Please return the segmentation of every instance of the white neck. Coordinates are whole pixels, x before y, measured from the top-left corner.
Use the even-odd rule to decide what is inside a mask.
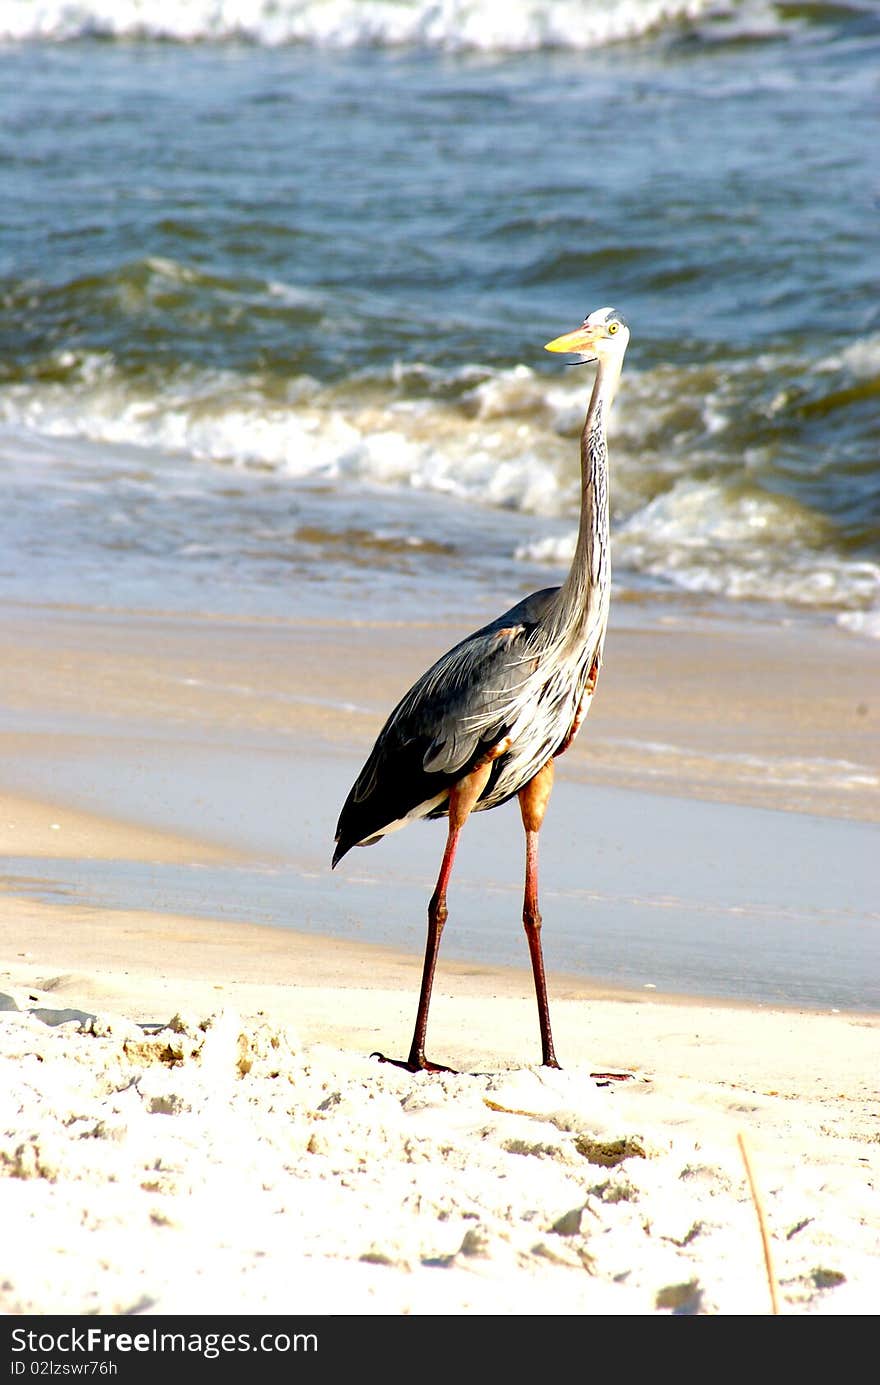
[[[579,530],[575,552],[569,574],[559,594],[558,609],[560,619],[577,639],[582,637],[585,627],[607,619],[610,584],[608,466],[606,431],[608,414],[621,373],[622,361],[604,362],[600,360],[581,437],[581,498]]]

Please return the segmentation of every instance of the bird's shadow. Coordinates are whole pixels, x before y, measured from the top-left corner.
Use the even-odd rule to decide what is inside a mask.
[[[33,1015],[48,1026],[53,1027],[72,1021],[87,1022],[95,1018],[94,1013],[72,1008],[51,1008],[37,1004],[23,1008],[17,1003],[14,997],[4,993],[0,993],[0,1011],[21,1013]],[[38,996],[31,996],[31,1000],[38,1001]]]
[[[49,1027],[53,1028],[73,1021],[83,1024],[91,1024],[97,1019],[97,1013],[76,1008],[55,1008],[39,1004],[39,997],[34,995],[28,997],[36,1003],[22,1008],[13,996],[0,992],[0,1012],[24,1014],[32,1015]],[[136,1022],[139,1028],[146,1033],[157,1033],[166,1027],[166,1022]]]

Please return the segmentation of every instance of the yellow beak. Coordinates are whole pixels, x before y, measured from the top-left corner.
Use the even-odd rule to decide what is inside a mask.
[[[551,352],[564,353],[580,353],[592,351],[595,341],[595,329],[582,324],[578,329],[560,336],[545,344],[545,349]]]

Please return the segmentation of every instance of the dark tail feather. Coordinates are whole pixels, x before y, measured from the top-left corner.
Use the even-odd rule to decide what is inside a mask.
[[[344,857],[354,844],[351,842],[347,843],[343,841],[337,840],[331,864],[331,870],[335,868],[339,861]]]
[[[390,824],[406,819],[418,808],[452,786],[461,775],[461,771],[451,774],[425,772],[422,765],[428,742],[423,738],[392,746],[393,756],[388,752],[379,758],[377,769],[372,770],[373,757],[377,755],[377,747],[350,791],[337,822],[332,869],[351,848],[358,845],[370,845],[378,841]],[[369,776],[371,788],[364,794],[359,787],[369,767],[372,771]],[[445,802],[428,816],[441,816],[446,810]]]

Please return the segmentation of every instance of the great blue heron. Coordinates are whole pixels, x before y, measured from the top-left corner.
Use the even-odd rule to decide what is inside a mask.
[[[388,718],[342,809],[337,828],[333,867],[354,845],[370,845],[413,819],[448,816],[448,835],[436,887],[429,904],[427,939],[419,1003],[410,1053],[405,1062],[374,1055],[413,1071],[449,1071],[425,1058],[427,1021],[438,950],[448,912],[446,894],[460,833],[470,813],[492,808],[518,794],[526,841],[523,919],[529,949],[538,1006],[543,1066],[558,1067],[552,1038],[541,942],[541,916],[538,905],[538,837],[552,788],[555,758],[570,745],[588,712],[601,665],[610,601],[608,481],[606,423],[630,334],[624,319],[610,307],[592,312],[579,328],[546,344],[547,351],[573,353],[580,361],[598,363],[581,439],[581,497],[579,531],[574,557],[564,585],[535,592],[446,652],[409,690]]]

